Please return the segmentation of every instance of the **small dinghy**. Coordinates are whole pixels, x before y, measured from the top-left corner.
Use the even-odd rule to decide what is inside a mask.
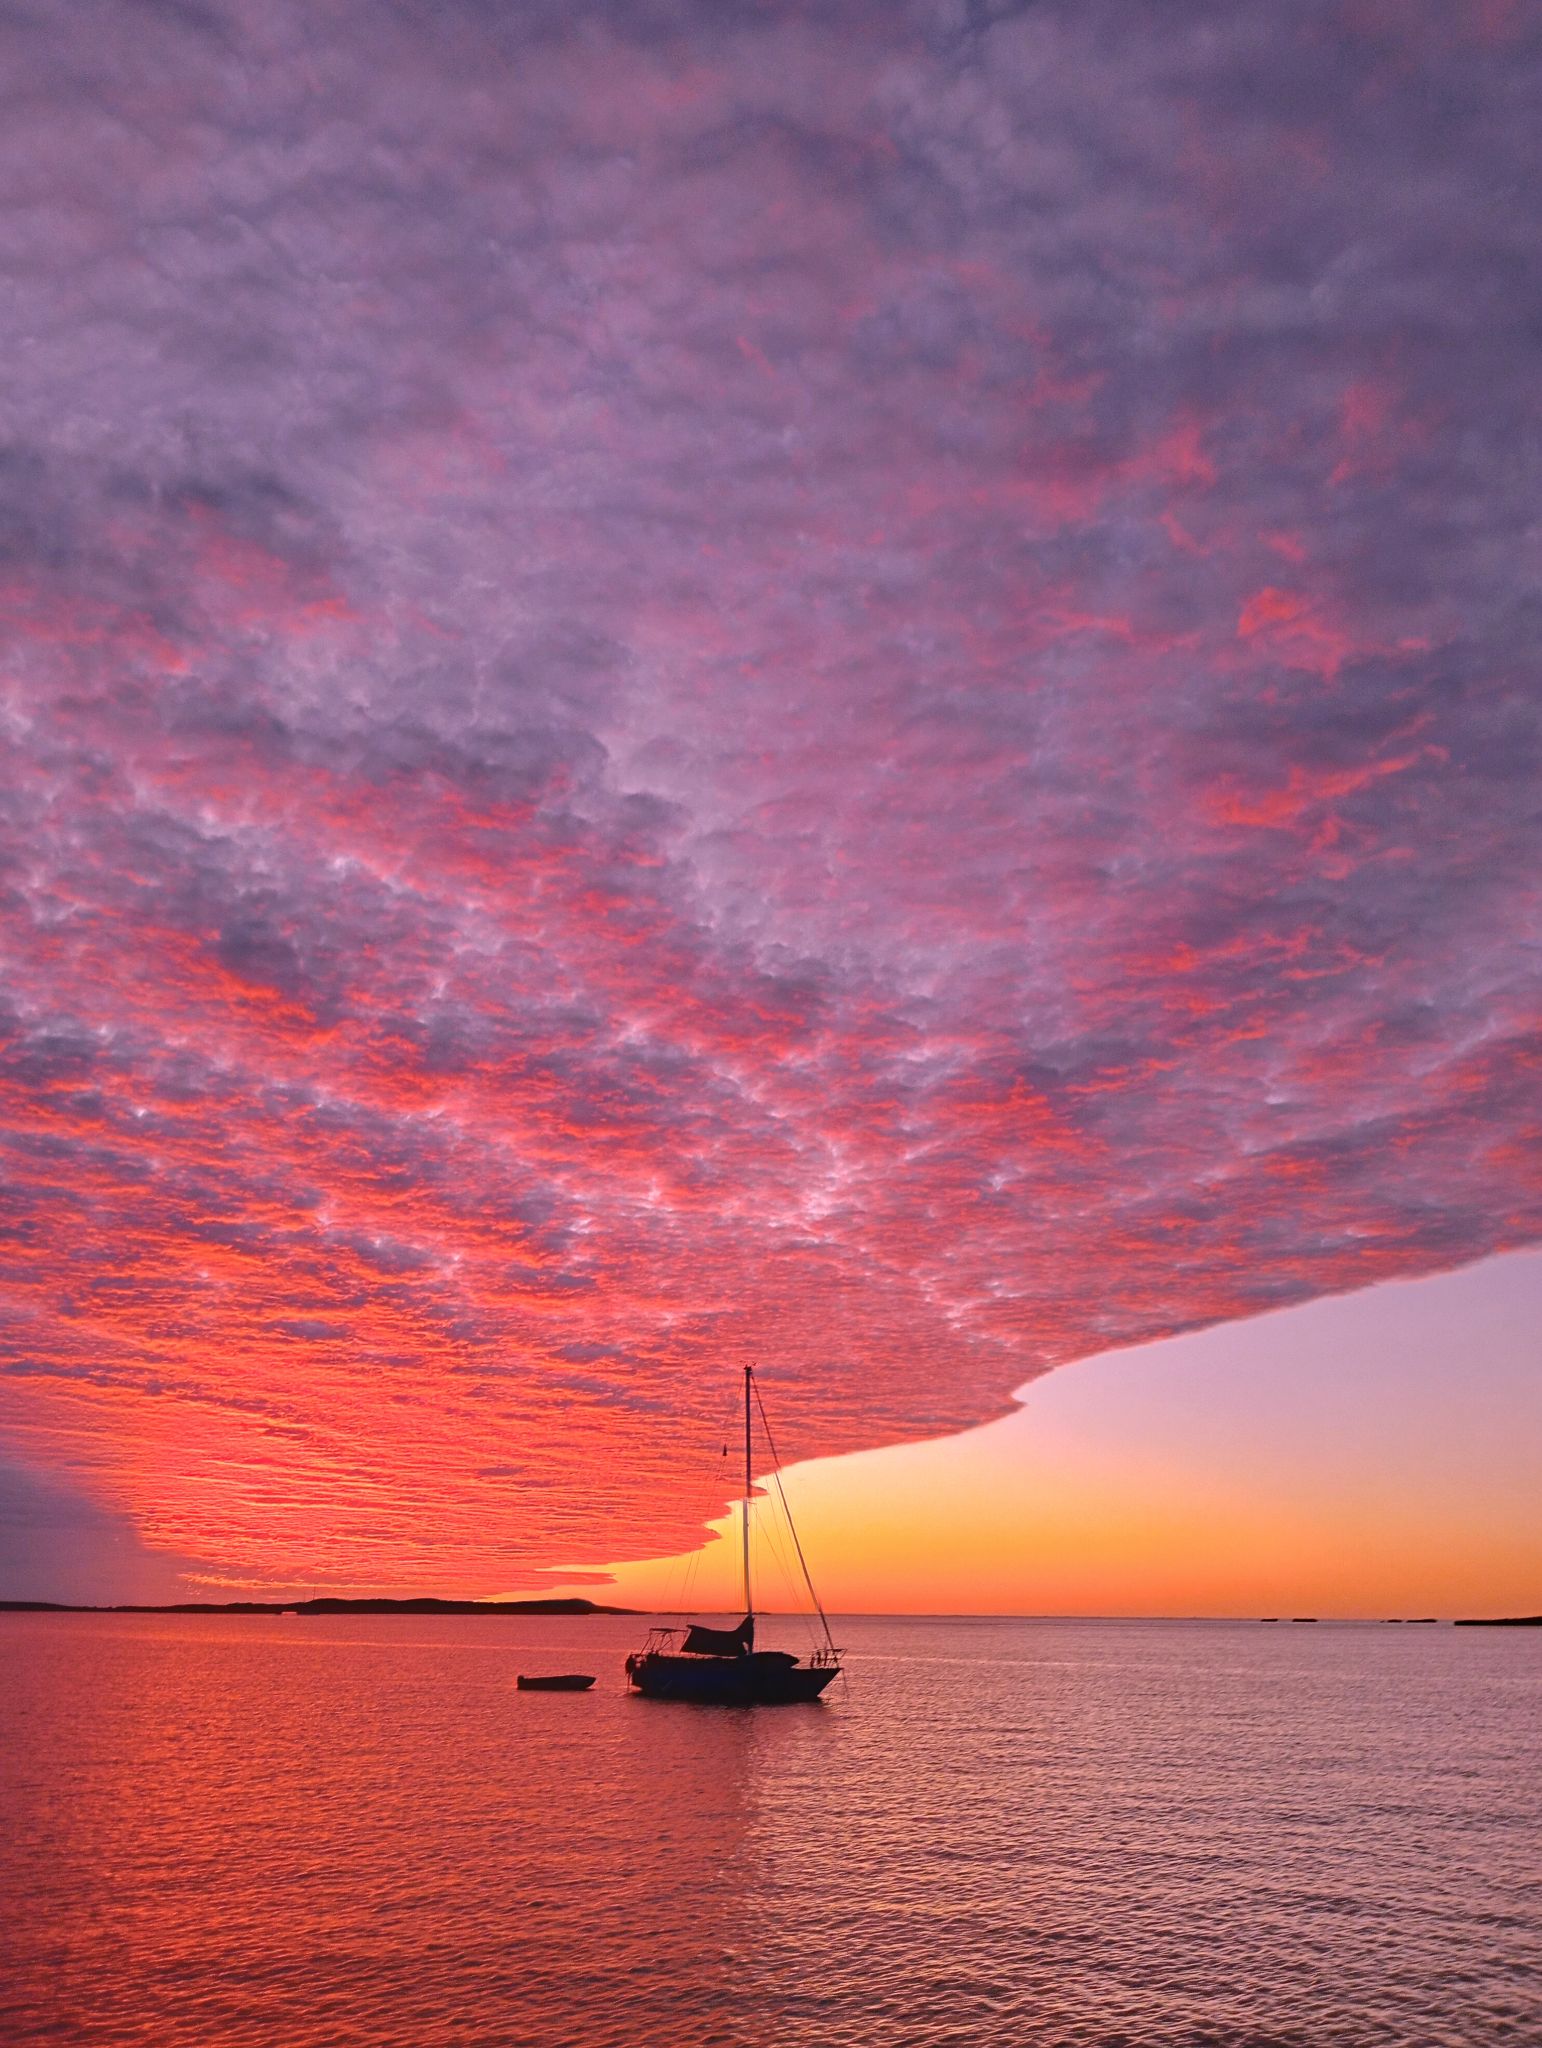
[[[588,1690],[596,1682],[594,1675],[570,1673],[547,1675],[517,1675],[517,1690],[576,1692]]]

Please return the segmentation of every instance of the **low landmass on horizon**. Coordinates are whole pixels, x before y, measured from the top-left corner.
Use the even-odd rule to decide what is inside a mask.
[[[328,1614],[622,1616],[658,1611],[598,1603],[582,1598],[511,1600],[460,1600],[423,1597],[402,1598],[323,1598],[283,1602],[191,1602],[98,1605],[26,1600],[0,1600],[0,1612],[95,1614],[315,1614]],[[1000,1618],[1058,1623],[1085,1620],[1203,1621],[1226,1620],[1243,1626],[1247,1618],[1194,1616],[1150,1617],[1026,1615]],[[1444,1625],[1463,1627],[1485,1626],[1504,1627],[1542,1626],[1542,1615],[1457,1617]],[[1380,1617],[1380,1625],[1439,1626],[1441,1617]],[[1357,1626],[1371,1622],[1375,1617],[1336,1617],[1332,1626]],[[1318,1622],[1318,1616],[1288,1617],[1293,1625]],[[1264,1625],[1280,1621],[1280,1616],[1257,1617]],[[952,1618],[963,1620],[991,1618],[964,1614]],[[763,1610],[773,1617],[779,1610]]]

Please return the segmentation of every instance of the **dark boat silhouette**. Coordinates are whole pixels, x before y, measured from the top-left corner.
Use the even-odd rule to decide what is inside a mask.
[[[596,1679],[593,1675],[569,1673],[565,1674],[533,1675],[519,1674],[516,1679],[517,1690],[574,1692],[585,1691],[594,1685]]]
[[[751,1367],[744,1370],[744,1491],[741,1514],[742,1560],[745,1618],[733,1629],[701,1626],[659,1627],[650,1631],[642,1650],[627,1657],[625,1668],[630,1687],[648,1698],[707,1704],[741,1706],[803,1703],[817,1700],[840,1671],[839,1656],[815,1590],[777,1473],[776,1453]],[[752,1407],[759,1412],[773,1462],[773,1476],[802,1575],[823,1632],[824,1644],[804,1663],[788,1652],[757,1650],[750,1564],[750,1521],[753,1486]]]

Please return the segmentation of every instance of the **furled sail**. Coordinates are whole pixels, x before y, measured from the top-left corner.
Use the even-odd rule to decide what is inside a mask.
[[[754,1619],[748,1615],[735,1630],[720,1630],[694,1625],[689,1628],[682,1646],[684,1653],[721,1656],[737,1656],[747,1654],[754,1646]]]

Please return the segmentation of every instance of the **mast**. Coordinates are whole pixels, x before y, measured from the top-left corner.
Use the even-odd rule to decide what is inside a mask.
[[[752,1482],[751,1404],[752,1384],[752,1369],[747,1364],[744,1370],[744,1490],[742,1508],[742,1568],[745,1616],[752,1622],[753,1616],[750,1553],[750,1501]]]

